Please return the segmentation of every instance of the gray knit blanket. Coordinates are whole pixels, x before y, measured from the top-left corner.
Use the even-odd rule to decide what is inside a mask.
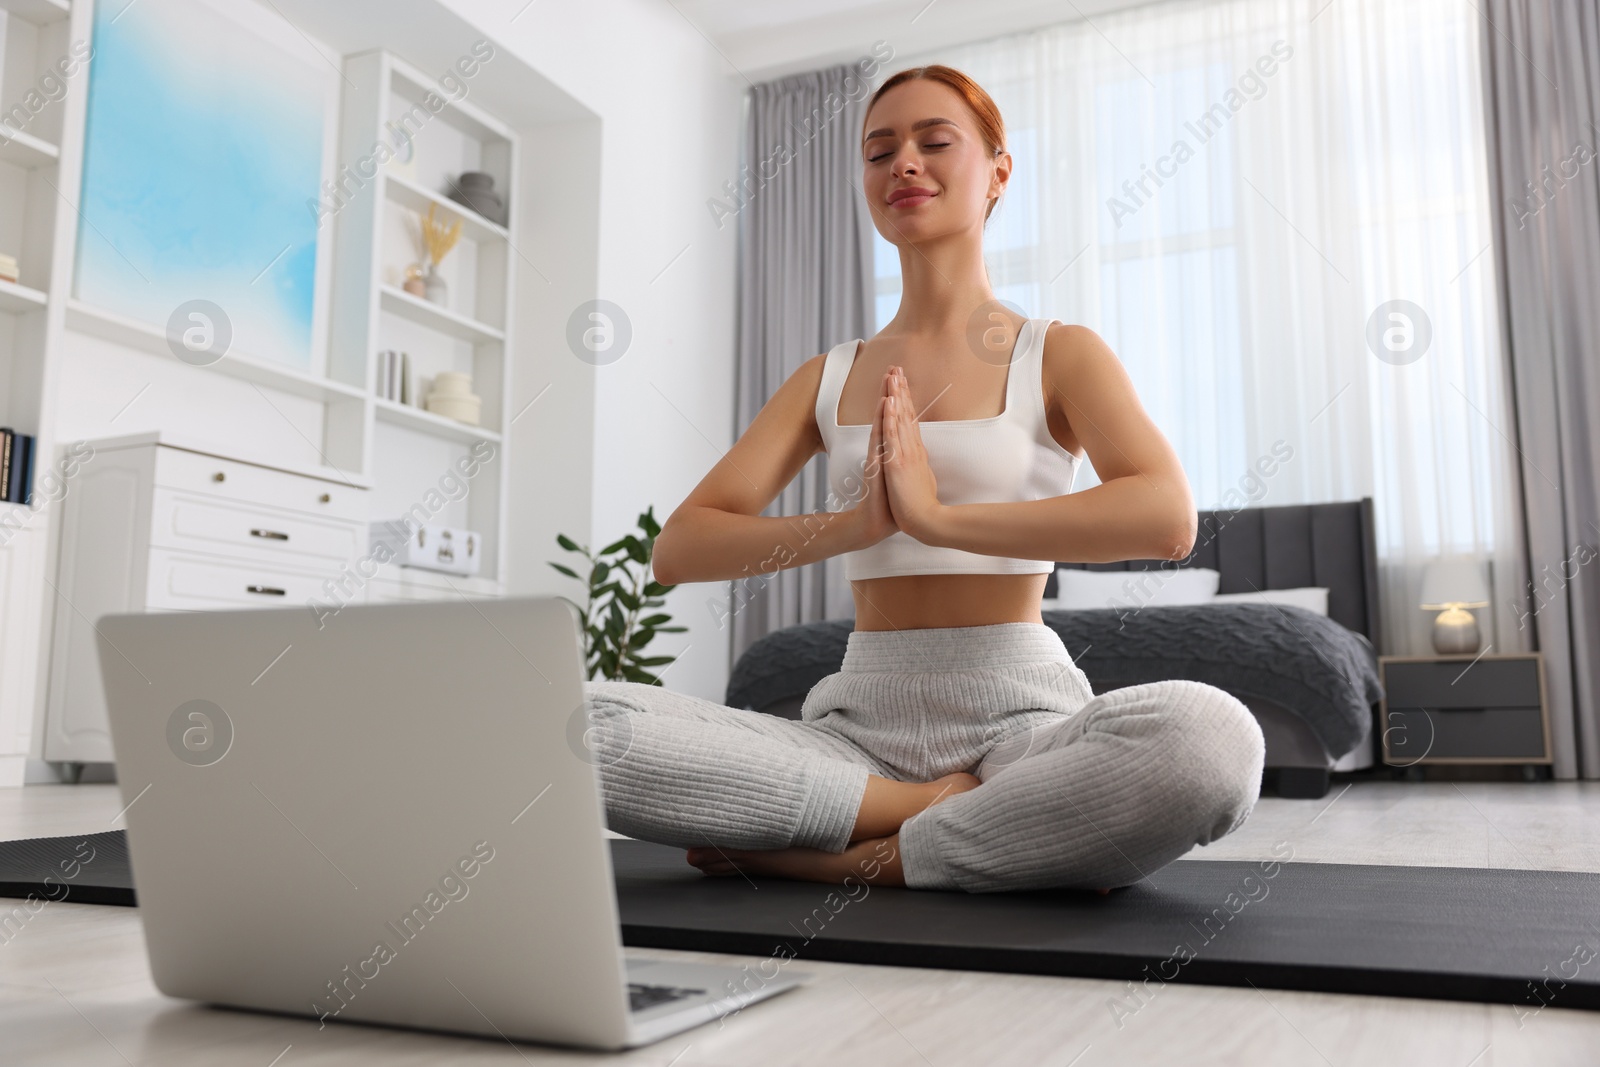
[[[1237,603],[1212,605],[1148,607],[1132,613],[1116,608],[1042,611],[1043,622],[1057,632],[1096,693],[1164,679],[1190,679],[1213,685],[1243,700],[1253,698],[1269,701],[1301,717],[1335,758],[1351,751],[1371,727],[1372,706],[1382,695],[1375,652],[1365,638],[1328,617],[1294,606]],[[840,669],[854,622],[846,618],[790,626],[759,639],[741,655],[730,676],[724,702],[731,707],[759,710],[783,699],[805,695],[822,678]]]

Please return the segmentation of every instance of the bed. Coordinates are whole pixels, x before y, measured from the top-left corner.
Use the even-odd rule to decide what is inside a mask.
[[[1214,684],[1240,699],[1258,719],[1266,742],[1267,785],[1286,797],[1317,798],[1328,793],[1331,772],[1360,770],[1373,765],[1375,712],[1382,693],[1376,670],[1380,644],[1373,500],[1367,499],[1316,504],[1201,511],[1195,547],[1184,561],[1132,560],[1113,563],[1062,563],[1058,566],[1098,570],[1140,570],[1164,566],[1207,567],[1220,572],[1218,593],[1327,587],[1327,616],[1290,605],[1238,603],[1060,610],[1051,606],[1056,596],[1056,574],[1049,576],[1040,617],[1060,635],[1096,693],[1165,678],[1186,678]],[[731,673],[725,697],[728,706],[797,719],[809,689],[842,664],[852,619],[797,624],[768,634],[744,650]]]

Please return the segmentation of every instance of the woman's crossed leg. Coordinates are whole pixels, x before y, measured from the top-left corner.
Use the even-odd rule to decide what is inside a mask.
[[[730,707],[644,683],[592,679],[584,682],[586,727],[582,751],[600,771],[609,828],[620,834],[689,849],[689,861],[710,873],[790,873],[773,862],[783,855],[829,856],[841,861],[853,842],[879,840],[934,803],[980,785],[974,774],[953,774],[929,783],[899,781],[879,759],[844,737],[804,722]]]
[[[907,886],[981,892],[1069,887],[1102,889],[1135,883],[1193,848],[1217,840],[1241,826],[1258,800],[1265,742],[1254,716],[1242,702],[1220,688],[1189,680],[1168,680],[1116,689],[1097,695],[1070,718],[1007,739],[990,750],[978,769],[982,786],[905,822],[896,838]]]

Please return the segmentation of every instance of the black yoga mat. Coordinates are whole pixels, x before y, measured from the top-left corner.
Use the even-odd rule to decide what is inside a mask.
[[[1531,1012],[1542,1006],[1600,1009],[1600,874],[1471,868],[1180,860],[1106,896],[1080,891],[974,894],[834,885],[742,877],[707,878],[687,865],[680,849],[629,840],[612,842],[624,942],[630,945],[820,960],[1127,980],[1115,991],[1113,1012],[1134,1012],[1170,982],[1511,1003]]]
[[[633,840],[611,841],[624,944],[772,957],[767,972],[793,958],[1126,980],[1111,996],[1111,1011],[1133,1013],[1173,982],[1508,1003],[1530,1012],[1544,1006],[1600,1010],[1600,874],[1478,868],[1179,860],[1108,896],[1076,891],[967,894],[739,877],[707,878],[686,863],[682,849]],[[88,903],[134,904],[123,833],[0,842],[0,896],[44,895],[46,873],[71,889],[65,899]],[[59,865],[89,847],[96,855],[70,880]]]
[[[44,900],[132,906],[136,904],[124,830],[115,830],[69,837],[40,838],[0,842],[0,897],[35,898]],[[6,909],[0,909],[1,919]]]

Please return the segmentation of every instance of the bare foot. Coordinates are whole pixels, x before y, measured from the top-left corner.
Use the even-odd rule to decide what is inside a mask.
[[[904,879],[900,864],[897,834],[886,837],[855,842],[840,854],[799,846],[773,850],[746,850],[705,846],[687,849],[688,863],[710,876],[767,876],[801,880],[841,883],[849,876],[867,884],[904,886]]]
[[[903,782],[874,775],[870,776],[851,835],[851,842],[882,838],[897,832],[902,823],[929,807],[952,796],[977,788],[983,783],[974,775],[964,772],[955,772],[929,782]]]
[[[709,876],[761,876],[813,881],[840,883],[851,877],[871,885],[905,886],[896,834],[884,838],[864,840],[852,844],[841,854],[801,846],[772,850],[746,850],[705,846],[689,848],[686,855],[687,862]],[[1109,896],[1111,888],[1094,889],[1099,896]]]

